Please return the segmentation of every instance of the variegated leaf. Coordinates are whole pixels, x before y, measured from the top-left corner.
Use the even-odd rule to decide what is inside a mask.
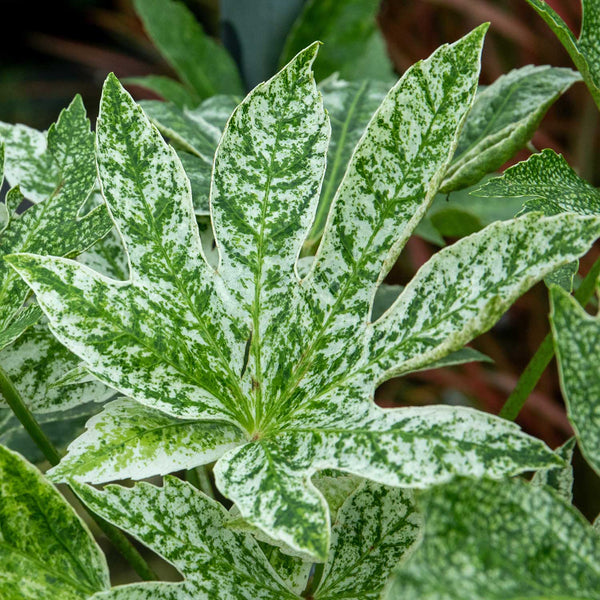
[[[328,141],[328,123],[310,70],[317,46],[306,49],[272,79],[256,88],[232,114],[217,150],[210,202],[219,261],[216,270],[207,264],[193,214],[189,185],[177,156],[112,76],[105,85],[98,128],[98,164],[104,195],[129,255],[131,274],[128,282],[111,281],[72,261],[22,254],[9,260],[33,288],[58,338],[82,358],[90,372],[136,401],[180,419],[229,424],[243,430],[246,441],[220,457],[214,470],[218,488],[235,502],[247,524],[292,553],[324,562],[330,539],[328,506],[310,479],[317,470],[333,468],[397,487],[425,487],[461,474],[498,476],[553,465],[559,460],[542,443],[523,434],[514,424],[467,408],[439,407],[381,410],[372,401],[375,387],[386,378],[438,362],[493,325],[514,299],[551,270],[583,254],[600,234],[600,220],[590,217],[526,218],[495,225],[439,253],[417,276],[380,320],[370,323],[373,297],[436,191],[454,151],[462,124],[475,95],[485,25],[410,69],[386,97],[362,136],[335,198],[320,250],[307,277],[297,276],[298,257],[318,203]],[[106,471],[91,480],[103,481],[117,476]],[[136,473],[133,463],[117,475]]]
[[[109,485],[101,492],[82,484],[75,485],[76,492],[89,508],[110,522],[125,530],[171,563],[186,578],[183,583],[161,583],[133,584],[95,595],[94,599],[158,599],[228,600],[232,598],[243,600],[293,600],[299,598],[286,588],[251,535],[233,531],[227,527],[228,513],[221,505],[202,494],[190,485],[172,477],[166,477],[162,488],[141,482],[132,488]]]
[[[421,546],[399,569],[385,596],[386,600],[513,600],[533,599],[596,600],[600,597],[600,569],[597,558],[600,554],[600,537],[577,511],[563,500],[551,489],[533,486],[521,480],[497,482],[486,480],[477,482],[462,480],[426,493],[421,500],[425,510],[425,533]]]
[[[554,337],[562,391],[567,407],[567,412],[574,429],[582,453],[593,468],[600,473],[600,377],[598,373],[600,362],[600,318],[588,314],[573,297],[557,287],[552,287],[551,292],[551,314],[550,318]]]
[[[6,179],[12,187],[18,185],[27,199],[35,203],[45,200],[55,191],[60,181],[60,169],[47,145],[47,138],[45,133],[21,124],[16,125],[0,122],[0,140],[4,140],[5,152],[4,167]]]
[[[422,523],[422,519],[414,504],[412,492],[365,482],[347,499],[339,511],[332,529],[332,548],[325,565],[320,584],[314,594],[314,599],[325,600],[347,599],[352,600],[379,599],[389,577],[400,561],[408,555],[419,540]]]
[[[87,431],[70,445],[67,456],[48,473],[54,480],[103,481],[126,478],[141,479],[158,474],[166,474],[177,470],[190,468],[215,461],[225,452],[248,440],[245,432],[227,422],[211,421],[200,421],[177,419],[164,413],[124,398],[108,403],[101,413],[93,417],[86,425]]]
[[[46,480],[36,468],[29,464],[17,454],[0,445],[0,597],[7,600],[81,600],[90,598],[95,592],[109,588],[108,571],[105,558],[87,528],[72,508],[53,486]]]
[[[529,198],[525,203],[525,209],[531,211],[541,211],[549,215],[570,212],[586,215],[600,215],[600,190],[594,187],[578,176],[562,156],[549,149],[545,149],[541,153],[532,155],[529,159],[507,169],[502,176],[491,179],[474,193],[478,197],[495,198]]]
[[[183,3],[176,0],[135,0],[135,6],[147,32],[158,48],[176,71],[196,101],[220,93],[240,94],[243,90],[239,73],[233,59],[223,47],[206,35],[192,13]]]
[[[90,129],[81,98],[77,96],[68,108],[62,112],[56,124],[51,127],[48,133],[48,147],[45,153],[56,169],[59,179],[52,180],[44,168],[37,163],[27,166],[29,176],[52,185],[52,192],[44,199],[38,197],[39,202],[18,216],[14,215],[0,235],[0,258],[15,252],[30,252],[62,256],[79,254],[109,232],[111,225],[105,206],[97,207],[83,217],[79,215],[80,210],[93,189],[96,179],[94,151],[94,136]],[[4,261],[0,259],[0,331],[5,330],[21,313],[23,303],[30,290]],[[13,210],[17,208],[18,199],[7,199]],[[6,143],[7,153],[10,153],[10,143]]]
[[[532,485],[543,486],[548,486],[552,488],[568,503],[572,503],[574,478],[572,465],[573,453],[577,438],[573,437],[554,451],[566,464],[536,471],[531,481]]]
[[[114,395],[114,391],[102,384],[96,381],[65,387],[56,385],[73,369],[80,365],[80,360],[55,339],[45,322],[41,322],[28,329],[17,341],[0,351],[0,364],[19,392],[29,408],[36,414],[40,414],[66,410],[86,402],[104,402]],[[5,404],[0,391],[0,406]]]
[[[583,19],[579,39],[573,34],[564,21],[545,0],[527,0],[528,2],[553,31],[569,54],[573,62],[581,74],[600,110],[600,0],[582,0]]]
[[[579,74],[570,69],[528,65],[502,76],[478,94],[460,137],[456,151],[440,190],[446,193],[472,185],[480,181],[483,176],[498,169],[529,141],[549,108],[574,83],[581,80]]]

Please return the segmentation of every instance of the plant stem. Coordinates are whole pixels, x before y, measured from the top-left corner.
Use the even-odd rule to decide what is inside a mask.
[[[20,422],[39,449],[53,467],[60,462],[60,455],[54,446],[44,433],[31,412],[22,399],[20,394],[7,374],[0,365],[0,392],[16,417]]]
[[[60,454],[54,445],[45,434],[29,409],[24,402],[19,392],[4,369],[0,365],[0,392],[15,415],[49,463],[54,466],[60,462]],[[88,511],[93,520],[117,549],[131,565],[138,575],[146,581],[159,579],[137,550],[120,530],[100,517]]]
[[[211,498],[215,499],[214,491],[205,465],[187,470],[185,475],[188,482]]]
[[[527,399],[534,389],[554,354],[554,347],[552,334],[548,333],[520,377],[516,385],[499,414],[503,418],[514,421],[522,409]],[[575,299],[584,307],[590,300],[594,292],[596,282],[600,273],[600,259],[598,259],[583,280],[574,295]]]

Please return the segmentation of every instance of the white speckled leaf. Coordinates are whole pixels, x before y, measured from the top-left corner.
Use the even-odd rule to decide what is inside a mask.
[[[579,255],[583,232],[589,228],[590,234],[598,225],[597,218],[576,216],[571,214],[552,217],[542,217],[537,213],[532,213],[518,219],[496,223],[440,251],[420,269],[391,308],[373,327],[370,347],[375,376],[381,379],[419,368],[460,348],[474,337],[488,330],[523,292],[556,268],[572,261]],[[446,316],[439,319],[440,311]]]
[[[531,485],[544,486],[548,486],[554,489],[566,502],[571,503],[573,498],[573,487],[574,477],[572,464],[573,454],[577,438],[573,437],[554,451],[564,462],[564,464],[540,470],[535,473],[531,480]]]
[[[23,160],[27,174],[17,173],[16,177],[23,177],[25,184],[30,185],[28,177],[46,182],[51,190],[45,198],[37,197],[38,203],[19,215],[13,215],[0,236],[0,258],[15,252],[32,252],[41,254],[72,255],[80,253],[106,234],[110,228],[110,221],[104,206],[97,207],[84,216],[79,215],[80,210],[94,187],[96,176],[94,153],[94,136],[90,129],[81,98],[77,96],[48,132],[48,147],[44,154],[54,166],[55,174],[51,176],[43,164],[36,159],[30,164]],[[23,303],[30,290],[4,260],[0,260],[0,332],[6,330],[21,314]],[[10,212],[16,210],[21,199],[16,189],[6,197]],[[11,154],[11,143],[9,139],[5,144],[7,157]]]
[[[543,0],[527,0],[553,31],[569,54],[573,62],[581,74],[600,110],[600,0],[582,0],[582,8],[583,14],[582,25],[579,39],[577,39],[561,17]]]
[[[526,599],[593,600],[600,598],[600,568],[597,558],[600,554],[600,538],[583,516],[550,489],[532,486],[521,480],[497,482],[484,480],[479,482],[462,480],[426,493],[422,499],[425,515],[425,532],[423,542],[414,554],[399,569],[385,596],[386,600],[522,600]]]
[[[176,470],[186,469],[215,461],[226,451],[246,441],[245,432],[227,422],[211,421],[198,421],[177,419],[164,413],[124,398],[108,403],[101,413],[93,417],[86,425],[87,431],[68,447],[68,452],[59,465],[48,471],[48,477],[57,482],[69,480],[102,482],[127,478],[140,479],[159,474],[167,474]]]
[[[66,410],[86,402],[104,402],[114,395],[114,391],[99,382],[95,381],[57,388],[56,384],[80,363],[79,359],[55,339],[45,322],[41,322],[28,329],[16,342],[0,351],[0,363],[30,409],[37,414]],[[5,406],[4,401],[0,392],[0,406]]]
[[[5,150],[5,176],[11,186],[18,185],[26,198],[35,203],[45,200],[54,192],[60,180],[60,170],[47,146],[46,133],[21,124],[16,125],[0,122],[0,140],[4,140]]]
[[[456,151],[440,190],[445,193],[475,184],[486,174],[498,169],[529,141],[550,106],[574,83],[581,80],[579,74],[570,69],[528,65],[502,76],[478,94],[460,137]]]
[[[40,320],[42,314],[41,310],[36,304],[24,306],[14,314],[10,323],[4,330],[0,331],[0,351],[10,345],[16,340],[28,329]]]
[[[218,262],[216,270],[206,262],[192,208],[189,185],[177,156],[112,76],[106,82],[97,132],[99,172],[106,200],[129,255],[132,276],[126,282],[111,281],[72,261],[22,254],[9,259],[35,291],[57,337],[82,359],[91,373],[139,403],[181,419],[231,424],[242,429],[246,440],[220,458],[215,467],[216,485],[237,505],[247,524],[291,553],[322,562],[326,559],[330,537],[328,505],[310,479],[317,470],[333,468],[397,487],[425,487],[461,475],[497,477],[556,464],[557,459],[544,444],[523,434],[516,425],[473,410],[446,406],[382,411],[372,403],[375,386],[392,375],[437,364],[494,324],[514,299],[553,269],[583,254],[600,234],[600,220],[590,217],[526,218],[495,225],[443,251],[425,266],[380,320],[369,322],[376,290],[435,193],[455,147],[462,124],[475,95],[485,25],[410,69],[384,100],[361,139],[335,199],[322,244],[308,277],[297,275],[298,258],[317,206],[328,144],[328,123],[310,70],[317,48],[311,45],[270,81],[258,86],[235,111],[227,125],[216,154],[211,206]],[[165,472],[167,453],[162,452],[159,472]]]
[[[600,190],[594,187],[578,176],[562,156],[549,149],[545,149],[541,153],[532,155],[529,159],[509,168],[499,177],[493,178],[473,193],[479,197],[496,198],[530,198],[525,203],[525,210],[537,210],[549,215],[558,214],[562,212],[571,212],[584,215],[600,215]]]
[[[109,485],[102,492],[80,484],[75,485],[76,492],[87,506],[105,519],[128,532],[177,568],[185,579],[184,583],[164,583],[134,584],[93,596],[98,599],[150,599],[163,598],[204,600],[291,600],[299,598],[288,590],[273,569],[257,543],[249,534],[236,532],[226,527],[228,513],[221,505],[202,494],[190,485],[172,477],[166,477],[162,488],[141,482],[132,488]]]
[[[555,343],[561,386],[570,422],[573,426],[582,453],[593,468],[600,473],[600,378],[598,370],[600,363],[600,318],[588,314],[573,297],[557,287],[552,287],[551,292],[551,322]]]
[[[414,505],[413,494],[409,491],[365,482],[345,501],[332,528],[332,544],[319,586],[314,595],[314,599],[325,600],[345,599],[354,600],[378,600],[391,573],[402,559],[406,557],[419,539],[423,519]]]
[[[95,592],[109,588],[108,570],[104,556],[87,528],[72,508],[54,487],[44,478],[40,472],[17,454],[0,445],[0,597],[6,600],[79,600],[90,598]]]

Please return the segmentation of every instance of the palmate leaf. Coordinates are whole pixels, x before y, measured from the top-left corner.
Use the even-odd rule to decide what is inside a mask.
[[[543,0],[527,0],[532,7],[542,18],[553,31],[569,54],[573,62],[581,74],[600,110],[600,0],[582,0],[582,9],[583,13],[582,24],[579,39],[577,39],[561,17]]]
[[[458,146],[441,188],[445,194],[478,183],[484,175],[498,169],[529,141],[549,108],[574,83],[581,80],[579,74],[570,69],[528,65],[502,76],[478,94],[460,137]]]
[[[389,600],[518,600],[530,599],[593,600],[600,598],[600,568],[597,561],[600,551],[600,537],[577,511],[565,502],[552,489],[533,486],[521,480],[498,482],[484,480],[477,482],[461,480],[423,494],[422,502],[425,512],[425,530],[422,544],[398,571],[385,597]]]
[[[92,374],[139,403],[183,421],[209,422],[235,435],[240,445],[222,455],[215,467],[217,486],[236,504],[243,518],[275,541],[308,558],[324,561],[331,538],[327,505],[310,480],[315,471],[331,467],[394,486],[423,487],[460,475],[500,475],[553,465],[557,460],[542,443],[525,435],[513,424],[467,408],[436,407],[383,410],[373,405],[374,388],[387,378],[422,368],[443,359],[492,325],[518,296],[553,269],[583,254],[600,232],[600,221],[590,217],[540,218],[536,215],[495,225],[438,253],[417,275],[392,306],[375,324],[368,319],[376,290],[433,197],[453,153],[462,124],[475,95],[485,25],[410,69],[385,98],[359,143],[336,196],[319,252],[306,278],[296,276],[297,259],[315,211],[324,172],[329,126],[310,70],[317,46],[302,51],[281,73],[255,89],[231,116],[216,153],[210,204],[220,262],[215,270],[204,261],[188,184],[178,157],[112,76],[106,81],[97,131],[99,172],[106,200],[129,255],[131,275],[126,283],[109,280],[70,260],[22,254],[9,259],[34,290],[59,340],[81,357]],[[160,472],[181,467],[160,443],[151,447]],[[90,476],[83,467],[74,477],[81,481],[107,481],[117,476],[101,469]],[[140,472],[132,462],[120,468],[118,477]],[[67,460],[78,468],[77,452],[87,448],[83,441]],[[210,451],[200,439],[198,463]],[[67,478],[68,461],[56,479]],[[214,440],[215,453],[224,440]]]
[[[166,59],[173,67],[192,95],[196,103],[206,97],[220,93],[229,94],[241,94],[243,90],[241,79],[233,59],[223,47],[206,35],[190,10],[181,2],[174,0],[135,0],[135,8],[141,19],[148,34]],[[164,81],[161,92],[164,93]]]
[[[108,571],[105,558],[89,531],[73,509],[52,485],[43,477],[39,471],[16,454],[0,445],[0,597],[4,600],[75,600],[90,598],[94,593],[109,588]]]
[[[39,202],[20,215],[13,214],[23,198],[15,188],[6,196],[10,220],[0,235],[0,336],[7,336],[7,328],[11,333],[11,341],[32,324],[32,319],[24,318],[23,303],[29,292],[28,288],[3,259],[7,254],[17,252],[31,252],[63,256],[79,254],[109,232],[111,223],[105,207],[101,205],[84,215],[80,215],[80,210],[93,189],[96,179],[94,140],[81,98],[77,96],[68,108],[62,112],[57,122],[48,132],[48,146],[44,156],[48,156],[58,174],[58,180],[51,180],[44,166],[37,163],[27,166],[26,184],[31,178],[39,183],[44,181],[53,190],[46,199],[38,198]],[[14,330],[20,322],[21,332]],[[26,309],[29,318],[33,309]]]
[[[550,318],[554,337],[562,392],[564,397],[570,422],[573,426],[582,453],[593,468],[600,473],[600,419],[599,415],[600,395],[600,378],[598,374],[598,368],[600,364],[600,319],[587,313],[574,298],[557,287],[552,287],[551,292],[551,314]]]
[[[275,600],[298,600],[305,586],[297,588],[292,580],[284,578],[270,562],[252,535],[231,529],[228,512],[219,504],[199,492],[190,485],[172,477],[166,477],[162,488],[142,483],[131,488],[109,485],[102,491],[80,484],[74,486],[81,499],[97,514],[128,532],[174,565],[185,578],[182,583],[148,583],[128,585],[94,595],[94,599],[174,599],[215,600],[235,598]],[[319,587],[311,597],[322,600],[377,598],[392,570],[418,539],[421,523],[410,492],[364,482],[342,504],[333,528],[332,546]]]

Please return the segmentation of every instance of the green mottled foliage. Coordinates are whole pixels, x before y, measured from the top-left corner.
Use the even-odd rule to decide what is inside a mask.
[[[493,225],[436,254],[421,270],[380,318],[370,320],[375,293],[442,183],[476,92],[485,25],[412,67],[386,95],[360,137],[334,197],[317,255],[304,276],[298,276],[297,261],[317,211],[330,145],[330,125],[312,74],[316,44],[299,53],[281,72],[254,90],[231,114],[216,150],[210,190],[210,207],[217,263],[206,261],[195,218],[190,186],[179,157],[111,75],[105,84],[97,130],[98,171],[105,200],[129,256],[129,279],[111,280],[71,260],[20,253],[8,259],[34,290],[57,338],[82,359],[88,372],[133,400],[112,404],[90,423],[88,432],[72,446],[54,479],[102,482],[124,477],[145,477],[217,460],[214,472],[218,489],[235,503],[242,520],[283,549],[310,560],[326,561],[331,539],[330,516],[325,498],[310,481],[316,471],[333,468],[396,487],[422,488],[462,475],[498,477],[559,462],[541,442],[524,435],[515,425],[477,411],[450,406],[381,410],[372,402],[375,386],[393,376],[466,359],[451,355],[494,324],[516,298],[551,271],[583,254],[600,233],[599,219],[576,215],[540,218],[536,215]]]
[[[0,446],[0,597],[5,600],[77,600],[90,598],[94,593],[109,588],[108,572],[104,556],[94,541],[88,529],[56,489],[31,465],[27,464],[19,455]]]
[[[422,543],[416,551],[399,569],[385,596],[388,600],[480,600],[522,600],[526,598],[572,600],[591,600],[599,598],[600,570],[597,559],[600,548],[600,538],[584,518],[549,488],[533,486],[521,480],[498,482],[483,480],[477,483],[461,480],[452,484],[435,489],[423,495],[422,503],[425,513],[425,529]]]
[[[551,291],[551,321],[554,337],[562,390],[570,420],[574,428],[579,445],[584,456],[596,471],[600,472],[600,378],[598,370],[600,363],[600,322],[597,316],[590,315],[570,296],[555,286]]]
[[[25,148],[20,126],[14,126],[6,139],[8,171],[14,184],[24,183],[24,189],[37,203],[21,214],[15,212],[23,199],[18,188],[14,188],[7,196],[6,202],[8,221],[0,234],[0,258],[15,252],[32,252],[62,256],[79,254],[109,232],[111,225],[105,206],[100,206],[85,214],[81,214],[83,205],[92,192],[96,179],[94,148],[94,138],[80,97],[76,97],[70,106],[62,112],[57,122],[48,130],[46,147],[44,135],[28,131],[28,140],[35,148]],[[5,346],[36,321],[34,309],[22,307],[30,290],[2,259],[0,265],[0,346]],[[31,160],[20,161],[21,153],[30,156]],[[18,166],[11,167],[11,160],[17,161]]]

